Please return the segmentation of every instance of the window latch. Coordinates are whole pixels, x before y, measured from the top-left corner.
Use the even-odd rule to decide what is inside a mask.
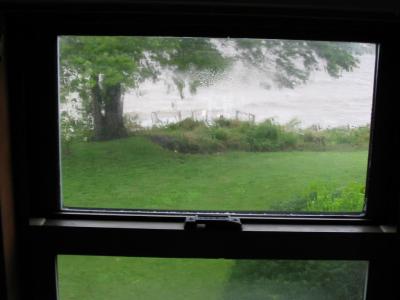
[[[242,224],[240,218],[228,216],[209,217],[201,216],[188,216],[185,221],[184,228],[187,231],[242,231]]]

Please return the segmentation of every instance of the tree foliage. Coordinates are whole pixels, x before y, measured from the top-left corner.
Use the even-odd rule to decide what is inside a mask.
[[[210,39],[190,38],[176,38],[101,36],[65,36],[60,39],[61,84],[67,92],[78,91],[83,98],[87,98],[88,89],[96,85],[95,77],[101,75],[101,84],[104,89],[117,84],[123,84],[124,90],[137,87],[140,83],[149,78],[156,80],[162,69],[169,69],[177,73],[199,71],[220,72],[228,65],[228,59],[224,58]]]
[[[358,65],[358,60],[355,55],[356,53],[350,43],[311,41],[287,40],[271,40],[249,39],[235,39],[234,45],[238,54],[237,58],[263,71],[268,71],[272,73],[273,80],[283,87],[293,88],[297,85],[306,83],[310,76],[311,72],[318,70],[322,67],[333,77],[339,77],[343,70],[350,71]]]

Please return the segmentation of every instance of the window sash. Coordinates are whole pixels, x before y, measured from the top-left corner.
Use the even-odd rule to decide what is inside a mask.
[[[239,28],[226,28],[224,24],[233,22],[232,16],[217,15],[219,18],[205,18],[201,14],[190,19],[179,19],[161,28],[151,23],[151,17],[171,19],[174,15],[171,11],[162,16],[151,14],[145,18],[141,15],[136,18],[105,15],[104,23],[95,23],[90,14],[82,22],[76,22],[65,16],[51,17],[47,16],[32,28],[32,37],[28,39],[29,43],[41,46],[34,50],[35,61],[25,62],[20,66],[24,70],[25,63],[32,65],[29,72],[23,73],[29,78],[40,77],[40,81],[32,83],[27,80],[27,93],[23,103],[29,115],[23,124],[15,124],[27,128],[28,146],[27,154],[32,172],[31,178],[40,169],[40,179],[31,186],[32,194],[41,195],[41,199],[34,199],[31,204],[31,217],[47,217],[62,210],[61,203],[60,169],[59,160],[58,104],[55,100],[58,96],[58,73],[57,36],[65,34],[97,34],[144,35],[227,36],[243,36],[247,33],[254,37],[337,40],[359,42],[370,42],[379,44],[373,106],[373,116],[371,124],[371,138],[366,193],[367,209],[365,215],[351,215],[337,214],[350,220],[360,219],[391,223],[396,219],[395,189],[392,174],[385,171],[392,166],[396,158],[393,138],[399,129],[396,122],[394,97],[397,93],[391,77],[397,72],[394,62],[398,47],[388,34],[387,27],[378,22],[376,23],[348,20],[335,21],[336,27],[332,27],[332,20],[313,20],[277,17],[269,19],[269,15],[253,16],[252,22],[247,23],[249,16],[236,16],[243,26]],[[336,214],[304,215],[298,215],[310,218],[320,218],[325,215],[336,219]],[[273,217],[267,213],[266,215],[256,214],[248,216],[266,219]],[[131,213],[132,217],[138,216],[138,211],[126,209],[126,213]],[[67,211],[85,214],[88,210],[80,209]],[[41,119],[36,121],[32,115],[40,111]],[[53,28],[44,27],[43,22],[54,24]],[[26,35],[16,43],[26,44]],[[37,125],[34,129],[28,125],[33,122]],[[37,143],[36,140],[46,140],[48,143]],[[290,30],[294,28],[302,28],[301,32]],[[287,23],[277,29],[283,20]],[[92,215],[99,210],[91,210]],[[107,211],[115,215],[115,210]],[[145,210],[140,210],[140,215],[144,214]],[[46,162],[46,168],[40,167]],[[42,87],[46,82],[46,88]],[[35,128],[41,128],[39,132]],[[102,214],[108,213],[104,210]]]
[[[125,256],[134,257],[195,258],[260,259],[280,259],[355,260],[367,260],[369,264],[366,299],[397,299],[398,291],[396,281],[398,275],[399,259],[398,234],[394,228],[384,229],[380,226],[339,225],[292,225],[286,227],[282,225],[247,225],[242,232],[188,232],[183,229],[183,223],[115,221],[61,220],[50,220],[36,219],[31,222],[29,233],[32,252],[31,262],[33,266],[30,273],[33,295],[38,295],[38,299],[55,299],[57,294],[57,268],[56,259],[59,254],[78,255]]]

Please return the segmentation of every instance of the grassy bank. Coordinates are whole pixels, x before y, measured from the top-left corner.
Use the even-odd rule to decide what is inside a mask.
[[[352,128],[347,126],[323,129],[318,126],[312,126],[308,128],[299,128],[300,123],[295,120],[282,125],[271,119],[267,119],[261,123],[257,123],[221,118],[215,120],[210,124],[188,118],[179,122],[151,128],[136,128],[133,134],[148,136],[151,140],[164,148],[182,153],[211,153],[231,151],[263,152],[280,151],[321,151],[366,150],[369,142],[369,126],[363,126]]]

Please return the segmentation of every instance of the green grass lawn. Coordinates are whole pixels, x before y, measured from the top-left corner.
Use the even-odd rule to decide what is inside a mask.
[[[125,139],[103,142],[80,143],[71,145],[71,154],[63,156],[62,163],[63,195],[64,206],[71,207],[121,208],[184,210],[248,210],[252,211],[305,209],[300,196],[312,184],[326,184],[338,188],[352,182],[364,184],[366,174],[367,151],[319,152],[231,152],[208,154],[183,154],[166,150],[143,137],[132,137]],[[365,264],[339,262],[329,266],[298,262],[291,265],[266,262],[240,262],[232,260],[218,260],[61,256],[58,262],[60,295],[62,300],[126,300],[130,299],[147,300],[259,300],[263,299],[280,300],[321,300],[362,299],[362,284],[365,277]]]
[[[78,256],[59,256],[58,260],[59,276],[59,289],[61,300],[180,300],[332,300],[362,300],[364,282],[367,266],[365,262],[337,261],[273,261],[261,260],[253,261],[245,260],[205,259],[175,259]]]
[[[247,210],[254,211],[277,210],[295,210],[300,207],[295,201],[309,185],[315,183],[325,183],[339,188],[351,182],[364,183],[366,174],[367,158],[367,151],[319,152],[232,152],[209,154],[182,154],[166,150],[142,137],[132,138],[103,142],[74,144],[71,148],[71,154],[63,157],[62,167],[63,181],[63,201],[66,207],[124,208],[143,209],[192,210]]]
[[[176,300],[180,299],[185,300],[212,300],[223,299],[225,287],[228,283],[232,265],[234,264],[234,260],[180,259],[143,258],[108,257],[62,256],[58,258],[58,265],[60,270],[59,277],[61,296],[61,300],[83,300],[87,299],[100,300]]]

